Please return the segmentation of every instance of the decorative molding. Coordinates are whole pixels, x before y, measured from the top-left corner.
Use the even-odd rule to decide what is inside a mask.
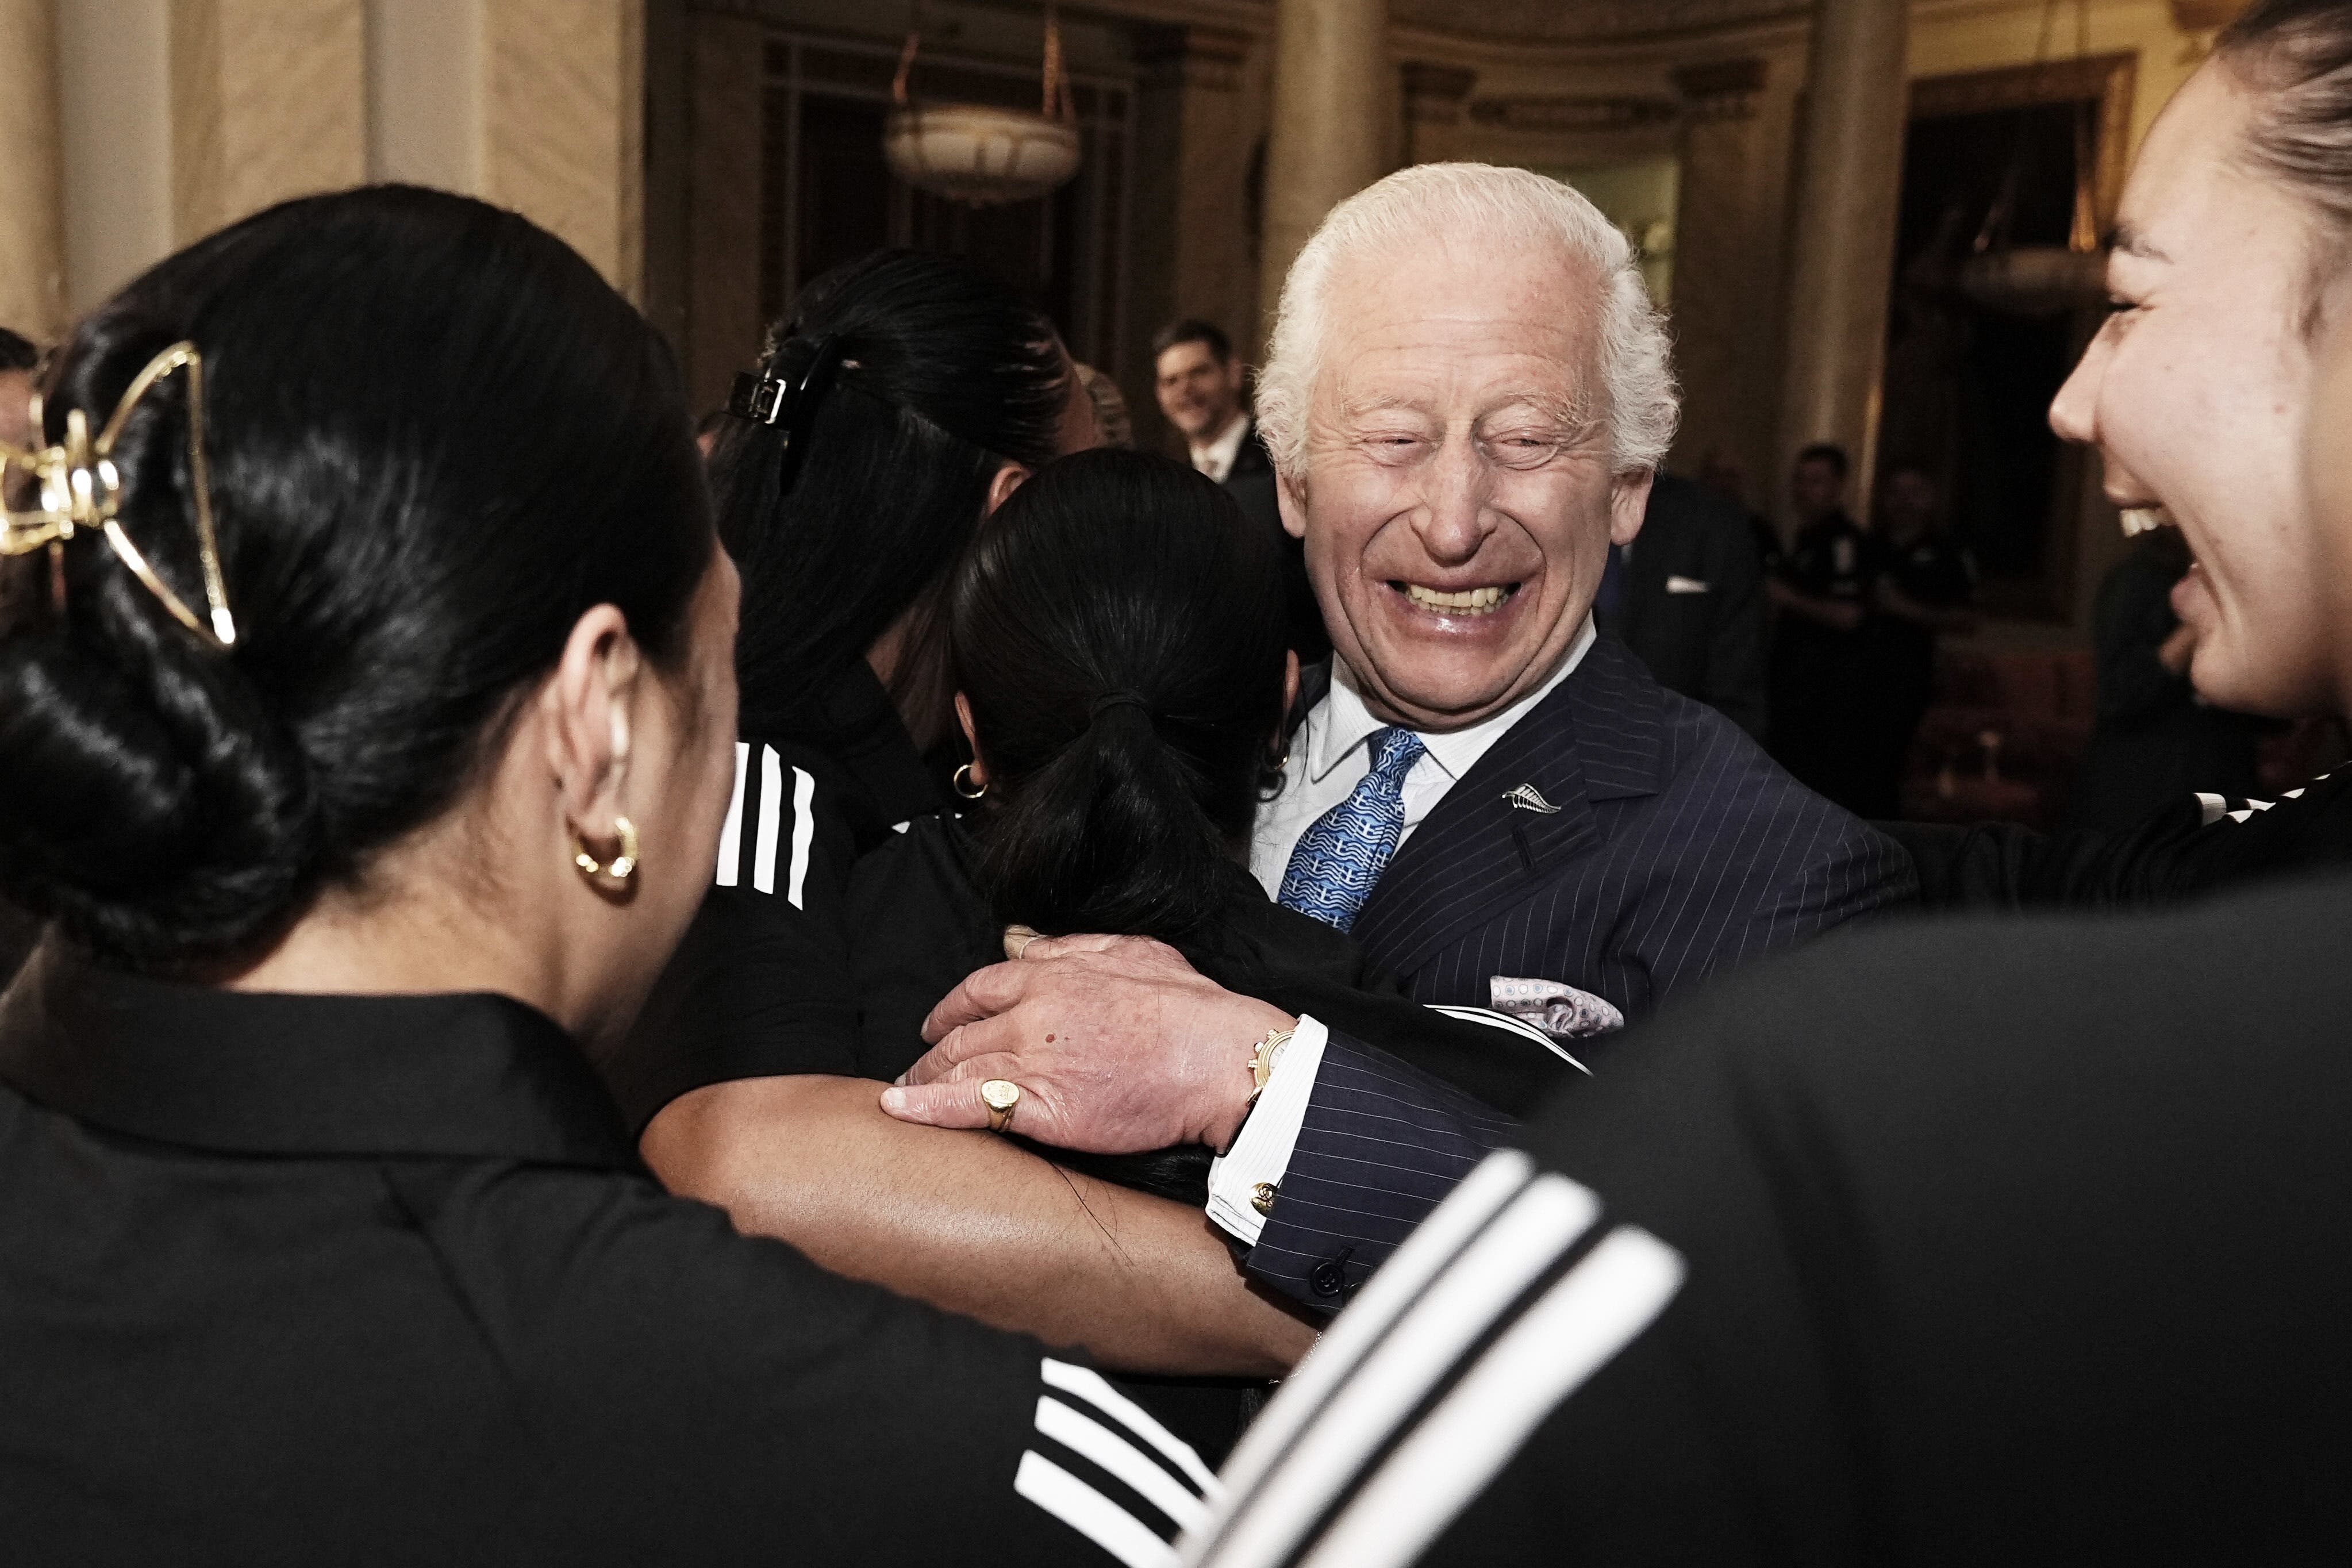
[[[1246,33],[1229,28],[1202,25],[1183,26],[1145,23],[1136,26],[1133,33],[1135,55],[1143,86],[1191,86],[1229,90],[1238,88],[1253,38]]]
[[[1475,87],[1477,73],[1470,69],[1420,61],[1405,61],[1400,69],[1406,118],[1417,123],[1458,124],[1465,103]]]
[[[1670,122],[1680,117],[1679,106],[1668,100],[1639,97],[1520,95],[1477,100],[1468,104],[1469,118],[1481,124],[1513,132],[1550,132],[1625,130]]]
[[[1669,74],[1675,88],[1684,97],[1691,119],[1701,121],[1726,121],[1749,119],[1767,78],[1766,62],[1760,58],[1748,57],[1699,62],[1676,68]]]
[[[2126,171],[2130,121],[2138,56],[2135,53],[2118,53],[1913,79],[1907,117],[1912,121],[2089,100],[2096,104],[2094,203],[2101,231],[2114,222]]]

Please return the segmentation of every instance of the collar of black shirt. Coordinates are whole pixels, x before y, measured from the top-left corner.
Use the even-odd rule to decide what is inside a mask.
[[[615,1109],[570,1037],[540,1012],[507,997],[483,994],[386,996],[236,993],[168,983],[93,967],[50,941],[0,1000],[0,1078],[34,1101],[102,1131],[201,1151],[238,1155],[488,1159],[630,1170],[638,1163]]]

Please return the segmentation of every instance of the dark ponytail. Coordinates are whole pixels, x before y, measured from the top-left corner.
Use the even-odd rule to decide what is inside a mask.
[[[1072,370],[1049,319],[963,259],[908,251],[883,251],[812,281],[773,331],[762,370],[794,371],[822,348],[815,407],[773,424],[730,418],[711,454],[721,535],[744,575],[738,663],[744,732],[823,743],[833,739],[825,703],[836,678],[913,608],[891,694],[918,733],[948,723],[941,603],[948,576],[980,525],[992,480],[1006,462],[1041,468],[1057,452]]]
[[[1050,932],[1109,931],[1181,941],[1210,921],[1231,894],[1231,847],[1245,839],[1280,731],[1286,637],[1276,542],[1244,518],[1223,489],[1181,464],[1135,452],[1103,450],[1060,459],[1016,490],[975,545],[952,594],[952,644],[960,686],[971,706],[991,788],[978,819],[979,877],[999,917]]]
[[[688,607],[713,551],[709,509],[675,368],[656,333],[573,251],[516,215],[439,192],[383,187],[296,201],[249,218],[165,260],[90,316],[62,348],[46,387],[46,440],[58,440],[74,408],[99,425],[156,353],[186,339],[204,355],[205,450],[236,647],[225,651],[175,621],[100,538],[86,531],[60,547],[61,596],[46,551],[8,562],[0,579],[0,894],[110,961],[156,969],[255,953],[326,885],[360,879],[377,853],[443,813],[468,785],[516,691],[554,664],[577,617],[600,602],[617,605],[653,659],[682,652]],[[187,431],[189,377],[173,374],[141,399],[116,448],[121,528],[178,598],[203,607]]]

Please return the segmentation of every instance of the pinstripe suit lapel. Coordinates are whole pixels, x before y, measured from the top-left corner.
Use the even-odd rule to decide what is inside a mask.
[[[1601,840],[1593,802],[1657,794],[1662,731],[1657,688],[1620,645],[1607,638],[1596,642],[1574,672],[1499,740],[1448,792],[1392,859],[1364,905],[1351,934],[1377,963],[1401,975],[1409,975],[1443,946],[1532,893]],[[1549,815],[1515,806],[1505,796],[1521,784],[1529,784],[1559,811]]]

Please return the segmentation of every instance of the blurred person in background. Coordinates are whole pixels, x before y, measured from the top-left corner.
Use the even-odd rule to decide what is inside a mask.
[[[1874,649],[1875,694],[1864,714],[1863,737],[1870,748],[1866,761],[1875,773],[1871,793],[1894,812],[1912,742],[1933,698],[1938,642],[1946,636],[1966,635],[1977,624],[1970,609],[1979,576],[1972,552],[1948,534],[1937,488],[1927,471],[1915,464],[1899,464],[1888,470],[1877,500],[1885,567],[1874,585],[1867,625]]]
[[[1791,472],[1790,495],[1800,529],[1767,587],[1777,611],[1770,660],[1770,752],[1774,759],[1808,787],[1861,816],[1885,819],[1896,815],[1892,788],[1875,760],[1871,719],[1877,706],[1874,650],[1864,626],[1885,562],[1885,541],[1858,523],[1845,510],[1849,461],[1842,447],[1818,443],[1801,451]]]
[[[1125,448],[1134,446],[1131,417],[1123,394],[1108,374],[1091,365],[1079,363],[1075,366],[1091,402],[1101,446]]]
[[[1760,742],[1765,735],[1767,712],[1767,647],[1763,575],[1743,513],[1701,485],[1662,470],[1654,476],[1640,533],[1633,542],[1612,546],[1594,609],[1597,629],[1622,641],[1641,659],[1662,686],[1712,706]]]
[[[1153,339],[1156,394],[1161,412],[1184,437],[1192,467],[1233,493],[1245,515],[1269,531],[1283,554],[1286,587],[1286,622],[1291,648],[1308,665],[1328,657],[1331,644],[1305,566],[1301,542],[1283,530],[1276,497],[1275,473],[1255,420],[1245,407],[1248,374],[1226,334],[1213,322],[1188,317],[1164,326]]]

